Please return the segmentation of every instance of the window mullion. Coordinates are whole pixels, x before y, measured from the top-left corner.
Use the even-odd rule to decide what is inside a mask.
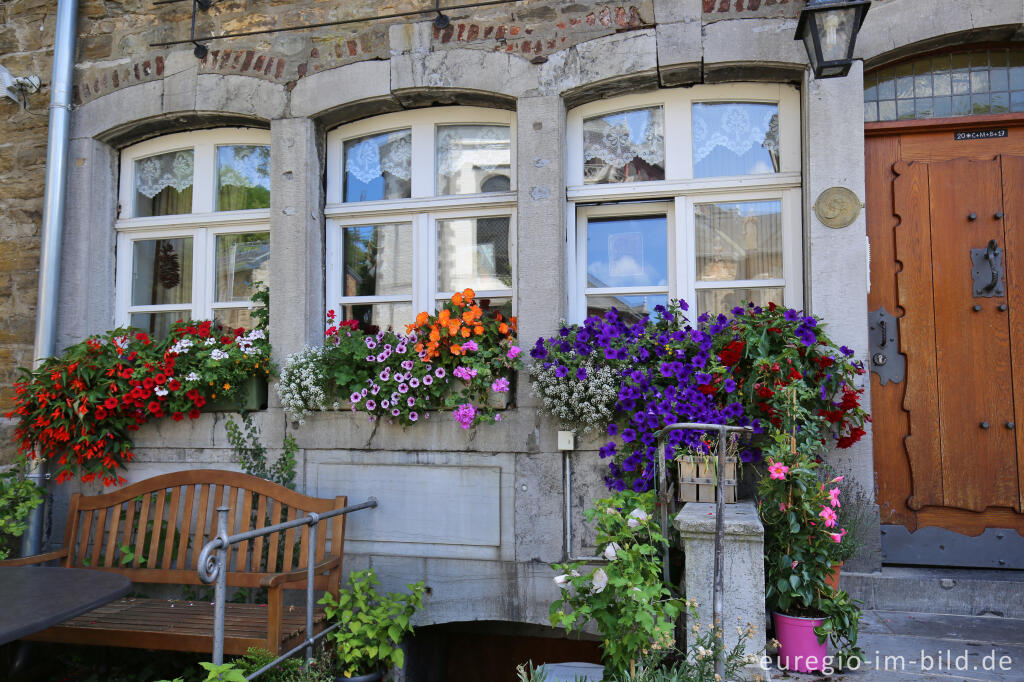
[[[429,122],[414,122],[411,127],[411,194],[413,198],[426,197],[431,197],[435,195],[434,186],[434,128],[433,123]]]
[[[115,280],[115,326],[127,326],[130,322],[130,316],[128,310],[131,300],[132,274],[133,268],[134,250],[132,241],[126,233],[118,233],[116,237],[117,260]]]
[[[328,220],[326,224],[325,237],[325,274],[326,280],[325,285],[326,307],[324,313],[332,309],[337,310],[342,293],[341,286],[341,273],[343,260],[341,231],[338,225],[332,220]]]
[[[193,254],[191,315],[192,319],[206,319],[212,317],[213,282],[214,272],[214,259],[210,251],[209,241],[210,237],[208,230],[199,227],[193,235]]]
[[[215,211],[214,180],[216,160],[215,155],[215,146],[211,144],[197,144],[194,148],[193,181],[193,198],[192,213],[209,213]]]
[[[674,250],[677,264],[676,291],[671,293],[672,297],[683,299],[694,308],[696,304],[696,243],[694,213],[694,200],[689,197],[677,197],[674,202],[675,208],[676,246]]]

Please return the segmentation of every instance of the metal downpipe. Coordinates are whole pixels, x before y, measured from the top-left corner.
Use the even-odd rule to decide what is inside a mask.
[[[72,84],[77,28],[78,0],[58,0],[51,81],[44,203],[33,366],[38,366],[42,359],[54,354],[62,241],[66,196]],[[30,514],[21,547],[23,557],[41,552],[45,501]],[[46,485],[46,463],[37,457],[27,466],[27,476],[43,489]]]

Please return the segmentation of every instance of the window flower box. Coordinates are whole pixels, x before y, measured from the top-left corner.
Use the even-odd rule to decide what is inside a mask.
[[[200,411],[207,412],[233,412],[244,411],[248,412],[266,409],[268,402],[268,385],[266,379],[260,376],[250,376],[238,388],[234,395],[224,395],[208,401]]]

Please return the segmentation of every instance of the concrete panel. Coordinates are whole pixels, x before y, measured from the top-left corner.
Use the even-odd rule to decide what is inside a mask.
[[[104,332],[114,326],[113,296],[115,264],[115,234],[112,228],[117,212],[117,151],[99,141],[88,139],[71,139],[68,154],[67,202],[64,225],[58,318],[57,348],[62,349],[92,334]]]
[[[497,467],[400,466],[367,464],[324,464],[315,465],[316,495],[322,497],[344,493],[355,503],[376,496],[380,506],[371,512],[352,515],[346,533],[347,541],[457,545],[497,546],[501,544],[500,511],[501,468]]]
[[[390,96],[391,68],[388,61],[368,61],[355,63],[313,74],[299,80],[290,94],[290,114],[294,117],[317,117],[324,112],[351,102]]]

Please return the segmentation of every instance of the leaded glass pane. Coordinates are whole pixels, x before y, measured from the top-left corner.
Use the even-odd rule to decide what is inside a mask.
[[[406,129],[366,136],[344,141],[344,180],[343,193],[345,202],[398,199],[411,197],[411,131]]]
[[[192,213],[192,196],[194,169],[194,154],[192,148],[138,159],[134,163],[135,217],[144,217],[183,214]]]
[[[665,179],[664,114],[663,106],[657,106],[621,112],[585,119],[583,125],[584,167],[584,184],[593,184],[661,180]]]
[[[270,147],[266,145],[217,146],[217,211],[270,208]]]
[[[133,241],[132,282],[131,306],[179,304],[189,304],[191,300],[193,240],[191,236],[180,238],[140,240]]]
[[[1024,49],[993,48],[929,57],[866,74],[864,89],[866,122],[904,119],[921,119],[1014,112],[1024,110],[1024,60]]]

